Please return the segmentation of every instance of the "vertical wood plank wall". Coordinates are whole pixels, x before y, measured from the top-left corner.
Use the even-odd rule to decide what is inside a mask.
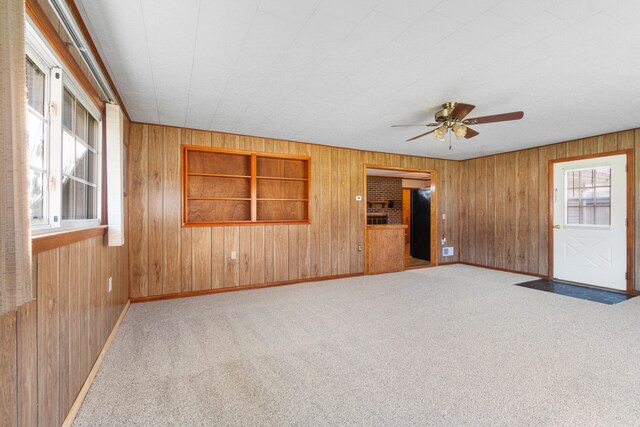
[[[364,203],[355,201],[355,195],[364,195],[363,164],[436,170],[438,174],[438,198],[439,238],[447,237],[449,245],[458,246],[458,197],[460,162],[361,151],[303,143],[152,125],[131,123],[129,156],[130,162],[130,282],[131,298],[154,296],[339,275],[360,273],[364,272],[364,252],[358,252],[357,245],[364,244]],[[269,152],[310,155],[312,164],[310,216],[311,225],[285,225],[204,227],[182,228],[180,213],[180,144],[188,144]],[[439,262],[456,262],[457,256],[440,258]],[[237,252],[237,259],[231,260],[231,251]]]
[[[59,426],[66,416],[125,305],[128,300],[127,247],[110,248],[104,244],[102,236],[47,251],[34,256],[33,282],[36,299],[22,306],[18,310],[0,317],[0,375],[0,426]],[[112,293],[107,293],[107,280],[111,275],[113,282]]]
[[[640,129],[636,129],[503,154],[462,161],[461,195],[464,202],[460,211],[460,239],[462,243],[460,261],[492,267],[542,275],[548,275],[548,180],[549,160],[629,149],[634,150],[634,164],[635,194],[631,196],[634,203],[634,226],[635,289],[640,291]]]

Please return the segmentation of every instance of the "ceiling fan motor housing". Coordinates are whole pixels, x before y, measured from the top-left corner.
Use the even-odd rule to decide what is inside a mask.
[[[442,105],[442,110],[437,111],[435,114],[435,118],[436,122],[441,123],[442,123],[446,122],[449,118],[455,107],[457,103],[455,102],[449,102]]]

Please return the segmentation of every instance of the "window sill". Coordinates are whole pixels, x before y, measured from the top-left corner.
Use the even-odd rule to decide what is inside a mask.
[[[63,231],[34,236],[32,238],[32,255],[36,255],[36,254],[91,238],[102,236],[106,233],[108,225],[101,225],[86,228]]]

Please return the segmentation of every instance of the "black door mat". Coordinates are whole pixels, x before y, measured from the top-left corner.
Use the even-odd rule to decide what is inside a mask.
[[[554,293],[562,295],[601,303],[611,305],[633,298],[633,296],[618,292],[595,288],[579,285],[541,279],[517,284],[515,285],[518,286]]]

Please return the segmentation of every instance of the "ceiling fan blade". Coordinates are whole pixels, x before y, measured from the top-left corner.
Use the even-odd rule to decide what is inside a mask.
[[[391,127],[429,127],[438,126],[441,124],[437,123],[428,123],[430,124],[412,125],[391,125]]]
[[[475,107],[474,105],[459,103],[457,103],[451,113],[450,117],[454,119],[461,120],[465,118]]]
[[[410,141],[417,139],[432,133],[438,128],[431,130],[427,132],[416,136],[412,138],[406,140],[407,142]]]
[[[468,127],[467,126],[466,136],[465,134],[465,139],[469,139],[479,135],[479,132],[476,131]]]
[[[519,112],[514,112],[474,118],[464,120],[463,123],[466,125],[472,125],[490,123],[506,121],[517,120],[522,119],[525,114],[521,111],[517,111]]]

